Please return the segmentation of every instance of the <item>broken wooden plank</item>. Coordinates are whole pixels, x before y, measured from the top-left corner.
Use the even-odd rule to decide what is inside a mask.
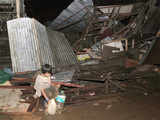
[[[40,99],[37,99],[35,106],[34,108],[33,106],[32,112],[36,112],[38,110],[40,103]]]
[[[32,113],[30,112],[0,112],[0,115],[32,115]]]
[[[102,78],[78,78],[78,80],[83,81],[96,81],[103,82],[105,80]]]
[[[106,82],[105,80],[105,84],[106,88],[105,86],[105,92],[108,93],[109,93],[109,88],[111,84],[124,91],[126,89],[122,87],[121,86],[118,82],[119,81],[116,81],[112,80],[114,79],[112,76],[112,74],[114,73],[110,72],[108,73],[107,74],[105,78]]]
[[[33,86],[0,86],[0,88],[9,89],[34,89]]]
[[[11,82],[23,82],[21,83],[26,82],[33,82],[35,81],[31,78],[12,78]]]
[[[36,108],[38,103],[39,105],[39,98],[35,99],[34,99],[32,103],[30,105],[27,111],[28,112],[34,112],[35,110],[35,106]]]
[[[12,77],[12,80],[17,80],[21,81],[25,80],[23,81],[28,80],[32,80],[33,82],[33,79],[31,78],[17,77]]]
[[[84,87],[84,86],[76,84],[70,83],[58,82],[52,82],[53,85],[62,85],[70,87],[75,87],[80,88]]]
[[[122,90],[125,91],[125,88],[121,87],[121,85],[117,83],[117,82],[112,80],[108,80],[109,82],[117,87]]]

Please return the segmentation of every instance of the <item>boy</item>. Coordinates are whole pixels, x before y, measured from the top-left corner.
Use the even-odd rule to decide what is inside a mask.
[[[50,99],[55,98],[58,94],[58,90],[60,86],[59,85],[55,85],[51,83],[51,76],[52,70],[52,66],[48,64],[44,64],[46,65],[43,65],[41,71],[42,73],[37,76],[35,83],[34,88],[36,91],[35,95],[34,96],[35,98],[43,96],[41,97],[45,97],[44,98],[47,103],[49,103]]]

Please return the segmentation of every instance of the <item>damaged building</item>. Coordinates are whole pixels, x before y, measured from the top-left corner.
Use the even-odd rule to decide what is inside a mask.
[[[104,120],[108,119],[113,120],[160,120],[159,110],[160,90],[160,59],[159,55],[160,23],[159,19],[160,15],[160,2],[157,0],[79,0],[55,1],[30,0],[0,0],[0,120],[45,120],[62,119],[67,120],[71,119]],[[38,91],[37,85],[42,87],[38,80],[39,76],[43,76],[41,80],[49,79],[49,84],[54,86],[54,90],[50,93],[56,95],[50,99],[47,94],[44,94],[49,87],[40,90],[40,96],[37,97]],[[47,64],[49,69],[44,69]],[[44,75],[49,73],[49,77]],[[43,72],[47,70],[50,72]]]

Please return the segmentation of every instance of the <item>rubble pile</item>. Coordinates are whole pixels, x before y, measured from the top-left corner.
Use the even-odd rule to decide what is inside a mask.
[[[155,56],[156,53],[153,53],[152,50],[155,46],[155,42],[158,41],[159,37],[159,21],[157,21],[159,17],[159,8],[156,4],[156,0],[151,0],[145,3],[137,3],[132,5],[120,6],[110,6],[104,7],[100,6],[96,6],[95,13],[90,23],[86,28],[86,32],[82,34],[82,37],[73,44],[73,47],[75,47],[77,54],[87,54],[92,58],[102,58],[100,57],[106,58],[110,57],[114,54],[120,52],[125,52],[128,58],[132,59],[137,62],[141,64],[145,63],[150,64],[155,64],[153,58],[150,58],[151,54]],[[106,12],[112,8],[112,12],[110,13]],[[121,11],[122,7],[125,10]],[[115,10],[119,8],[119,11]],[[157,61],[156,64],[160,64]],[[103,17],[103,19],[99,18]]]
[[[131,5],[123,6],[120,5],[116,6],[95,6],[95,14],[90,19],[88,25],[83,33],[80,38],[72,43],[72,47],[75,52],[71,55],[77,56],[76,64],[72,65],[65,65],[65,66],[60,63],[60,59],[67,61],[71,57],[70,53],[71,48],[68,43],[68,42],[65,44],[57,38],[57,43],[60,42],[59,47],[56,48],[60,51],[59,55],[55,47],[51,49],[55,50],[53,52],[57,62],[54,66],[54,71],[52,71],[55,78],[52,82],[55,84],[61,84],[60,90],[63,90],[66,96],[66,100],[64,105],[68,105],[77,104],[94,100],[99,96],[122,92],[127,92],[133,89],[144,93],[150,93],[160,90],[160,74],[159,61],[155,63],[153,59],[158,54],[154,52],[159,48],[157,43],[159,39],[160,22],[158,20],[160,13],[160,9],[156,5],[154,0],[151,0],[145,3],[139,3]],[[6,93],[5,90],[15,92],[19,92],[22,94],[17,94],[18,98],[15,96],[17,104],[23,105],[24,103],[28,106],[23,106],[25,110],[22,112],[37,112],[44,111],[43,106],[43,102],[41,98],[33,98],[35,91],[33,87],[35,83],[36,74],[41,71],[37,70],[34,71],[26,71],[18,73],[12,73],[11,79],[7,79],[10,84],[0,84],[0,89]],[[38,60],[42,58],[47,61],[48,56],[45,52],[42,56],[37,56]],[[8,105],[10,102],[7,103],[6,99],[13,96],[13,92],[10,96],[6,97],[2,96]],[[5,111],[5,107],[0,105],[0,110],[3,112],[9,112]],[[62,51],[66,44],[68,44],[69,47],[70,48]],[[113,8],[111,13],[106,10],[111,8]],[[69,55],[68,54],[67,59],[64,54],[66,51]],[[55,41],[49,41],[56,45]],[[33,61],[31,56],[31,60],[29,64]],[[16,107],[18,111],[18,105],[13,107]],[[53,35],[51,31],[50,36]],[[41,46],[44,46],[43,42]],[[38,49],[35,47],[35,51]],[[16,110],[11,112],[17,112]],[[40,62],[38,65],[41,66]],[[45,54],[46,60],[44,57]],[[14,60],[17,62],[17,59]],[[26,63],[23,61],[19,61],[22,62]],[[29,34],[27,30],[27,34]],[[53,32],[57,34],[59,33]],[[46,50],[50,52],[52,51]],[[36,36],[37,34],[33,35]]]

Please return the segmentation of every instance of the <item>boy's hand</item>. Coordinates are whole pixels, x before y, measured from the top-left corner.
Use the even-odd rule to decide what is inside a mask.
[[[50,102],[49,98],[46,98],[47,103],[49,104]]]
[[[48,106],[50,103],[50,99],[48,102]]]

